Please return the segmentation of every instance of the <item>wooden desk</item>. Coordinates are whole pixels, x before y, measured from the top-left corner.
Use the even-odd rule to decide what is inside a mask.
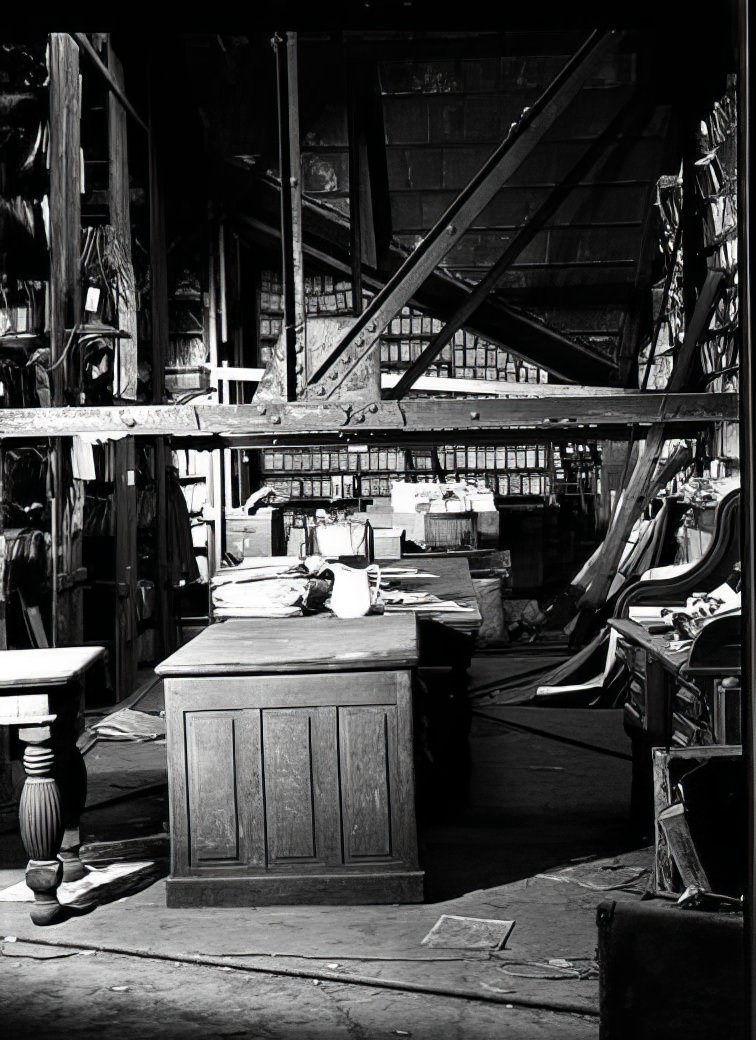
[[[86,802],[86,768],[75,741],[81,729],[81,686],[78,680],[105,651],[97,646],[0,651],[0,725],[17,726],[20,739],[26,745],[23,759],[26,778],[19,809],[19,820],[22,842],[30,860],[26,869],[26,882],[36,898],[30,915],[35,924],[46,925],[59,920],[63,912],[57,897],[60,880],[71,881],[84,877],[85,871],[79,859],[79,818]]]
[[[320,615],[289,619],[235,619],[211,626],[155,669],[165,680],[172,860],[166,895],[169,906],[243,906],[280,903],[385,903],[422,901],[422,873],[418,868],[414,798],[412,676],[418,657],[415,617],[401,615],[343,619]]]
[[[462,556],[446,557],[438,556],[416,557],[398,560],[382,561],[380,565],[383,570],[401,566],[412,567],[437,577],[409,577],[396,579],[387,574],[383,577],[403,590],[429,592],[444,600],[453,600],[463,607],[473,609],[456,612],[425,610],[417,614],[419,621],[434,621],[467,633],[476,633],[482,622],[471,576],[468,559]]]
[[[665,634],[651,634],[643,624],[625,619],[611,618],[609,624],[618,634],[617,655],[627,668],[627,698],[624,706],[626,731],[632,740],[633,766],[632,815],[641,832],[647,835],[653,816],[652,749],[738,743],[739,739],[739,618],[712,619],[693,642],[686,642],[678,649],[670,646],[672,630]],[[734,680],[729,684],[718,681],[728,677]]]

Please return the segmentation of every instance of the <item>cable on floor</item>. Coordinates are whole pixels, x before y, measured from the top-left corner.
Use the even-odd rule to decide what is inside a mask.
[[[523,732],[564,744],[622,760],[632,761],[632,755],[568,737],[510,721],[488,714],[477,709],[471,709],[471,715],[497,724],[514,732]]]
[[[500,994],[493,991],[480,991],[457,988],[452,989],[439,986],[344,973],[331,970],[286,967],[277,965],[230,965],[220,957],[201,955],[191,956],[129,949],[124,947],[62,940],[32,939],[18,936],[15,941],[20,943],[110,954],[134,958],[221,968],[254,974],[262,974],[390,990],[428,996],[436,996],[522,1008],[598,1018],[599,1010],[590,1004],[576,1004]]]

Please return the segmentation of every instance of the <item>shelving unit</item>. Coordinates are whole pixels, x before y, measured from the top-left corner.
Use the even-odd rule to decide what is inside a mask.
[[[390,495],[392,481],[410,478],[421,482],[434,480],[431,452],[389,448],[368,448],[366,452],[316,450],[262,451],[262,481],[286,501],[295,500],[367,499]],[[488,447],[444,446],[436,450],[441,471],[457,474],[486,485],[497,495],[575,495],[596,493],[596,473],[600,463],[599,446],[594,443],[567,447],[549,444]]]
[[[168,338],[169,350],[165,367],[165,389],[175,398],[207,388],[209,383],[206,365],[207,349],[204,320],[205,316],[201,290],[197,289],[176,290],[169,300],[169,321]]]
[[[428,367],[427,374],[434,376],[536,383],[548,381],[548,374],[505,350],[461,329],[442,351],[436,363]],[[406,307],[389,324],[380,339],[380,359],[383,372],[400,372],[416,360],[433,337],[444,326],[441,321]],[[283,316],[282,287],[280,277],[276,272],[265,271],[261,273],[258,297],[259,364],[267,364],[282,327]],[[351,282],[327,275],[305,277],[305,303],[307,316],[346,315],[351,314]],[[364,303],[370,302],[370,294],[364,293]]]

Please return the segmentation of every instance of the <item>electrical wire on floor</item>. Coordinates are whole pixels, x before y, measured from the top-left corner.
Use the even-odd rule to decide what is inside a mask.
[[[315,982],[331,982],[349,986],[360,986],[423,995],[467,1000],[477,1003],[491,1003],[511,1007],[598,1018],[600,1013],[594,1005],[554,1001],[512,995],[508,992],[500,993],[492,989],[476,990],[459,987],[450,988],[424,983],[417,983],[339,972],[335,970],[280,966],[269,963],[262,965],[230,965],[220,956],[170,954],[144,950],[135,950],[113,945],[69,941],[61,939],[53,940],[16,936],[13,942],[31,945],[77,950],[83,954],[91,952],[141,959],[219,968],[224,970],[311,980]]]
[[[471,709],[471,715],[494,723],[513,732],[519,732],[526,733],[570,746],[590,751],[610,757],[628,761],[632,761],[632,755],[625,753],[543,730],[497,717],[476,709]]]

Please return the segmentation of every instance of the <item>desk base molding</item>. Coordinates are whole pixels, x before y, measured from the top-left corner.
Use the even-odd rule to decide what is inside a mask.
[[[168,908],[209,907],[245,907],[298,904],[307,905],[355,905],[401,903],[422,903],[424,898],[423,885],[424,871],[388,872],[379,874],[303,875],[220,878],[169,878],[166,882]]]

